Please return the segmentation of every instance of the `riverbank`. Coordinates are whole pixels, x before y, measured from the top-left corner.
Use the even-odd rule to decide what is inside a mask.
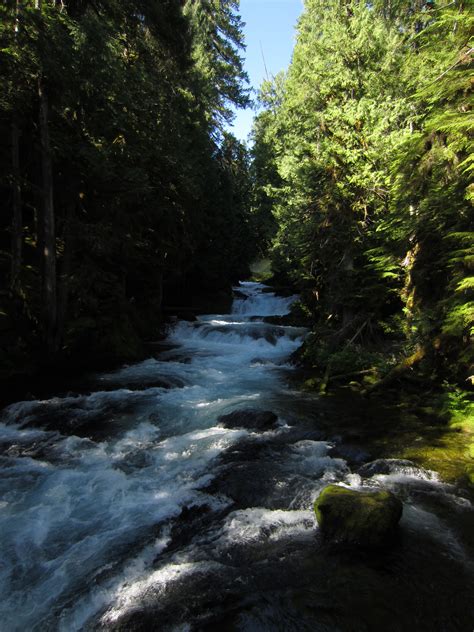
[[[139,362],[159,354],[159,344],[166,336],[167,330],[177,319],[189,321],[195,320],[198,314],[207,314],[219,312],[229,313],[233,298],[231,286],[226,290],[220,290],[213,293],[176,293],[170,297],[169,301],[163,304],[161,313],[155,315],[155,321],[148,324],[146,337],[133,332],[130,340],[126,340],[127,327],[118,338],[114,336],[110,343],[102,341],[100,347],[93,343],[94,338],[86,337],[80,345],[64,348],[53,357],[47,356],[43,350],[33,344],[29,349],[10,350],[9,355],[2,346],[2,339],[0,335],[0,348],[4,356],[0,359],[0,408],[16,401],[46,398],[55,394],[65,394],[69,392],[86,393],[93,387],[89,377],[93,366],[93,373],[116,370],[125,363]]]
[[[326,415],[321,421],[329,439],[335,438],[349,447],[344,456],[350,459],[350,454],[366,452],[372,458],[393,458],[410,460],[420,467],[436,471],[447,482],[457,484],[466,489],[474,490],[474,393],[447,382],[440,382],[414,364],[409,370],[396,373],[395,347],[386,344],[372,345],[370,350],[345,347],[333,355],[324,354],[324,362],[320,365],[314,364],[317,359],[318,339],[313,333],[293,355],[295,370],[290,377],[292,386],[318,396]],[[312,327],[303,304],[296,302],[287,315],[267,318],[267,322],[283,325]],[[367,367],[371,360],[373,364],[372,368]]]
[[[365,452],[373,459],[386,458],[409,459],[420,467],[436,471],[445,481],[474,489],[474,408],[472,402],[462,392],[435,390],[429,392],[409,393],[393,389],[378,392],[370,396],[366,396],[348,387],[341,387],[319,396],[321,404],[326,413],[322,423],[329,438],[335,438],[348,448],[343,452],[350,460],[351,452]],[[296,373],[297,386],[312,392],[311,381],[306,370]]]

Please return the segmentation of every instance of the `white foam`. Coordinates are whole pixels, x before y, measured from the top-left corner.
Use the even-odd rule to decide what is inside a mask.
[[[31,613],[35,612],[36,620],[47,616],[53,604],[70,590],[75,590],[89,574],[95,574],[100,559],[100,566],[114,560],[115,549],[131,545],[141,532],[162,521],[178,514],[183,506],[201,502],[198,490],[212,478],[208,471],[210,462],[223,450],[243,436],[245,431],[214,427],[155,442],[157,428],[150,424],[142,424],[116,442],[95,444],[82,450],[84,440],[74,437],[64,438],[54,449],[74,457],[71,464],[66,457],[63,463],[54,465],[29,459],[12,459],[0,486],[8,504],[2,509],[2,559],[5,563],[0,572],[0,577],[8,598],[0,606],[0,616],[11,631],[28,629]],[[18,477],[30,483],[24,489],[17,488],[15,495],[8,492],[11,485]]]
[[[199,572],[209,572],[221,567],[217,562],[193,562],[171,563],[166,565],[158,570],[152,572],[144,577],[133,582],[125,582],[120,585],[113,596],[112,603],[113,604],[101,618],[102,624],[109,624],[115,622],[128,611],[132,609],[137,605],[143,603],[150,591],[156,596],[165,589],[168,584],[181,580],[188,575]]]
[[[175,346],[159,359],[152,359],[98,376],[99,390],[89,395],[59,397],[13,404],[3,411],[0,435],[2,478],[0,482],[0,560],[0,578],[3,588],[0,618],[8,632],[57,627],[54,613],[61,611],[60,630],[80,630],[92,616],[112,603],[117,604],[108,613],[110,621],[152,587],[197,568],[194,563],[150,571],[150,564],[166,545],[166,536],[148,545],[156,526],[173,520],[186,505],[207,504],[217,510],[228,501],[219,497],[211,499],[201,491],[215,475],[214,461],[230,446],[251,435],[248,431],[220,427],[217,417],[248,404],[264,409],[283,387],[275,367],[285,364],[304,336],[304,329],[276,327],[251,320],[254,315],[286,314],[295,297],[284,298],[263,292],[261,284],[245,283],[238,288],[248,299],[235,301],[232,315],[201,317],[196,323],[178,322],[167,339]],[[233,514],[221,537],[278,537],[310,528],[309,512],[269,512],[260,508]],[[71,434],[26,427],[32,425],[68,429]],[[88,437],[74,436],[74,429],[86,425]],[[94,427],[103,432],[94,441]]]
[[[436,484],[441,483],[439,474],[431,470],[425,470],[420,468],[414,467],[400,466],[389,474],[377,474],[370,478],[384,486],[389,486],[396,484],[412,483],[418,481]]]
[[[59,623],[60,632],[80,631],[91,617],[112,602],[132,584],[138,580],[157,556],[165,549],[169,542],[169,530],[165,530],[162,536],[143,549],[139,555],[126,565],[122,572],[118,575],[87,592],[73,607],[64,609],[61,613]]]
[[[267,539],[274,540],[307,533],[315,528],[314,513],[309,510],[272,510],[258,507],[232,512],[227,518],[218,539],[217,544],[221,546]]]
[[[330,442],[322,441],[304,440],[293,444],[292,448],[294,455],[292,462],[294,469],[301,472],[306,476],[310,476],[327,481],[331,481],[338,480],[349,473],[349,469],[344,459],[328,457],[328,452],[332,446]]]
[[[280,297],[270,292],[261,292],[266,287],[258,283],[245,282],[240,284],[239,291],[246,295],[247,299],[238,299],[234,301],[233,313],[248,317],[251,316],[278,316],[287,314],[292,304],[297,300],[298,296]]]
[[[222,564],[205,558],[206,542],[212,542],[215,555],[219,558],[219,551],[225,556],[225,548],[266,540],[275,541],[284,538],[304,537],[313,532],[316,525],[313,513],[309,511],[293,511],[273,510],[257,507],[233,512],[227,517],[222,526],[199,542],[199,538],[191,547],[174,555],[168,563],[157,569],[143,573],[141,577],[134,580],[123,581],[116,586],[111,605],[101,618],[102,625],[106,625],[116,621],[125,614],[148,599],[156,599],[172,583],[181,581],[184,577],[197,573],[214,574],[223,569]]]

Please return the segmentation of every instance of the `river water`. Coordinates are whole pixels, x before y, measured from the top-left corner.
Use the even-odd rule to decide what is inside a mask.
[[[264,316],[287,314],[294,297],[280,298],[259,283],[241,283],[230,315],[200,316],[196,322],[176,322],[159,356],[94,378],[94,392],[14,403],[3,410],[0,426],[0,631],[152,630],[337,631],[472,631],[473,564],[464,535],[472,521],[472,504],[460,490],[439,480],[437,474],[402,462],[388,461],[360,474],[357,469],[365,457],[362,453],[347,461],[317,425],[322,410],[316,396],[293,390],[289,381],[289,356],[300,346],[305,330],[266,323]],[[374,555],[334,550],[320,539],[311,506],[320,489],[330,481],[354,487],[389,488],[405,502],[399,538],[392,548]],[[237,409],[272,410],[279,418],[271,428],[226,427],[218,418]]]

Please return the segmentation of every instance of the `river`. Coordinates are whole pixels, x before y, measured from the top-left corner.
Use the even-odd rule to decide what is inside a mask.
[[[440,480],[436,473],[394,460],[362,475],[357,471],[365,455],[345,459],[317,424],[322,412],[318,397],[294,388],[288,378],[293,369],[288,360],[304,339],[305,329],[265,323],[264,316],[285,315],[295,297],[281,298],[259,283],[240,283],[231,314],[202,316],[193,322],[176,322],[157,357],[94,378],[94,390],[86,394],[71,393],[43,400],[17,402],[3,409],[0,426],[0,629],[6,632],[101,630],[158,630],[180,632],[203,630],[360,632],[367,631],[472,631],[473,563],[463,535],[473,515],[471,501],[461,490]],[[320,540],[311,505],[321,488],[330,481],[350,486],[392,489],[405,503],[399,538],[391,549],[373,554],[334,550]],[[238,409],[273,411],[279,418],[271,428],[227,427],[219,418]]]

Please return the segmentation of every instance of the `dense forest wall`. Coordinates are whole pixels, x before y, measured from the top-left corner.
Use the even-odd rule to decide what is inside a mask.
[[[254,203],[261,211],[272,251],[274,272],[281,282],[294,283],[303,293],[303,307],[314,330],[303,350],[305,362],[321,371],[323,388],[337,376],[367,382],[388,381],[419,366],[430,379],[448,379],[465,388],[473,385],[474,257],[472,161],[473,151],[473,15],[471,3],[411,0],[365,3],[354,0],[306,0],[289,71],[263,84],[260,99],[263,109],[256,119],[254,129]]]
[[[0,374],[28,371],[41,360],[90,352],[131,359],[141,353],[141,342],[157,335],[164,306],[190,303],[192,293],[229,290],[231,282],[246,274],[256,246],[249,210],[249,166],[245,147],[224,129],[232,117],[231,108],[249,104],[241,56],[243,41],[237,3],[233,0],[143,0],[131,3],[123,0],[71,0],[66,2],[10,0],[0,6],[0,205]]]
[[[302,294],[302,309],[313,330],[302,353],[306,362],[321,371],[323,381],[360,372],[366,382],[389,379],[416,365],[438,380],[449,379],[466,388],[472,384],[474,302],[473,293],[472,124],[473,12],[464,1],[382,0],[367,4],[352,0],[306,0],[290,68],[261,86],[261,109],[254,124],[252,156],[227,130],[232,108],[250,105],[242,62],[243,40],[237,0],[143,0],[133,5],[122,0],[31,1],[9,0],[0,6],[0,204],[0,370],[3,375],[30,370],[40,362],[87,353],[114,358],[139,357],[143,342],[156,336],[164,313],[192,305],[194,295],[229,291],[230,284],[248,273],[248,265],[258,252],[271,252],[275,282],[295,286]]]

